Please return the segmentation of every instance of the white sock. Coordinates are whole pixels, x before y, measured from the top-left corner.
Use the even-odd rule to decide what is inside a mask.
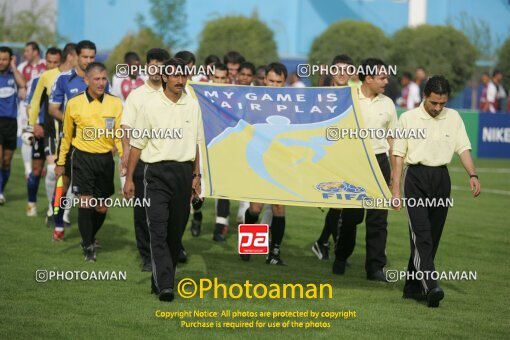
[[[244,219],[246,210],[249,208],[249,202],[243,201],[239,201],[239,206],[237,214],[237,222],[240,223],[244,223]]]
[[[126,176],[121,176],[120,179],[121,186],[121,190],[122,192],[126,181]]]
[[[261,222],[261,224],[264,224],[271,225],[272,217],[273,217],[272,210],[272,205],[268,204],[264,204],[264,213]]]
[[[32,168],[32,162],[31,164],[32,156],[32,146],[23,143],[21,148],[22,158],[24,163],[25,171],[25,176],[28,177],[28,176],[31,172]]]
[[[75,198],[74,192],[73,194],[72,191],[72,183],[71,183],[66,194],[66,197],[72,200]],[[66,209],[64,210],[63,219],[65,221],[69,221],[70,223],[70,215],[71,209]]]
[[[54,195],[56,183],[55,168],[55,164],[48,164],[45,179],[45,187],[48,201],[51,207],[53,195]]]

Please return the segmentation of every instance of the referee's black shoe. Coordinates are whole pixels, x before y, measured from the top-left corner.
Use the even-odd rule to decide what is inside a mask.
[[[373,281],[377,281],[384,282],[388,283],[389,281],[387,279],[385,274],[383,270],[378,270],[378,271],[368,274],[367,275],[367,279]]]
[[[423,301],[427,300],[427,296],[422,292],[421,291],[409,292],[404,291],[402,298],[407,299],[412,299],[418,301]]]
[[[178,258],[178,262],[182,263],[186,263],[187,261],[187,254],[186,252],[182,247],[179,251]]]
[[[89,245],[88,247],[84,248],[85,261],[90,262],[95,262],[96,260],[96,253],[94,245]]]
[[[345,272],[346,265],[346,261],[336,260],[335,260],[332,267],[333,274],[339,275],[343,275]]]
[[[159,294],[159,300],[162,301],[171,302],[174,298],[174,294],[173,289],[169,288],[165,288],[167,289],[162,289]]]
[[[190,228],[192,236],[197,237],[200,235],[201,231],[201,221],[200,221],[193,219],[191,224],[191,228]]]
[[[427,294],[427,303],[428,307],[439,307],[439,303],[444,297],[444,291],[439,287],[438,287],[431,289]]]

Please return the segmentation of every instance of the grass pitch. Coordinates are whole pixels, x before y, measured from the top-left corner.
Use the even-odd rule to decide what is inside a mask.
[[[401,299],[403,282],[388,284],[366,281],[364,269],[364,224],[359,227],[357,246],[344,276],[334,276],[331,272],[332,261],[319,261],[310,250],[321,230],[325,213],[315,208],[289,207],[282,256],[289,265],[285,267],[267,266],[263,256],[254,256],[249,263],[242,262],[237,255],[237,238],[234,218],[237,204],[231,206],[231,226],[227,242],[221,245],[212,241],[214,215],[212,199],[205,203],[202,235],[194,239],[186,229],[184,243],[189,255],[189,262],[178,267],[177,278],[214,279],[226,284],[250,282],[255,283],[330,283],[333,288],[333,299],[214,299],[210,293],[203,298],[185,299],[177,295],[173,303],[163,303],[150,294],[150,273],[142,273],[135,244],[131,209],[116,208],[109,211],[107,219],[98,237],[103,246],[96,263],[85,263],[79,246],[80,238],[74,213],[72,227],[66,231],[66,241],[61,243],[51,243],[51,230],[44,225],[45,197],[43,179],[39,191],[39,216],[31,219],[25,216],[26,188],[19,151],[13,161],[12,174],[5,192],[8,203],[0,208],[1,241],[0,254],[0,338],[183,338],[272,338],[276,337],[345,338],[507,338],[510,333],[509,315],[510,279],[510,222],[506,214],[510,201],[510,161],[496,160],[477,160],[483,194],[477,199],[472,198],[468,189],[468,178],[458,161],[451,163],[450,172],[452,178],[454,205],[450,210],[436,259],[437,270],[476,271],[477,281],[444,281],[440,283],[446,295],[439,308],[432,309],[416,302]],[[320,312],[356,311],[356,317],[335,320],[320,318],[314,321],[329,322],[330,328],[282,328],[202,329],[181,327],[181,321],[246,321],[283,322],[287,320],[306,322],[310,319],[268,318],[211,319],[195,317],[180,319],[164,319],[156,317],[156,312],[205,311],[223,312],[311,311]],[[390,212],[387,251],[389,262],[386,269],[404,270],[409,254],[409,241],[406,212]],[[52,281],[37,284],[34,273],[39,269],[65,271],[126,271],[127,281]]]

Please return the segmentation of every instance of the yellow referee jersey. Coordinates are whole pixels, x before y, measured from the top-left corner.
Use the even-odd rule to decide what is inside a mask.
[[[41,74],[30,103],[29,118],[29,125],[34,126],[37,120],[39,114],[41,103],[42,93],[46,92],[48,99],[50,96],[52,87],[57,77],[61,72],[58,67],[47,71]]]
[[[92,153],[106,153],[112,151],[115,145],[120,156],[122,156],[122,148],[120,136],[117,132],[120,131],[120,127],[122,108],[122,103],[120,99],[107,93],[96,99],[92,98],[86,90],[68,101],[64,114],[63,137],[61,140],[60,148],[58,156],[57,165],[65,165],[66,156],[69,151],[71,145],[81,151]]]

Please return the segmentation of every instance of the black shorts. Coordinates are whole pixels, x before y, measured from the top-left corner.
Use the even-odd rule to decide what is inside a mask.
[[[111,196],[114,192],[114,175],[115,163],[111,152],[100,154],[95,154],[81,151],[75,148],[72,153],[71,159],[72,169],[71,179],[72,183],[72,192],[78,195],[90,195],[96,198],[106,198]]]
[[[11,150],[15,150],[17,147],[17,119],[14,118],[0,117],[0,144],[3,149]]]
[[[44,143],[44,151],[46,156],[54,156],[56,157],[57,144],[57,140],[56,139],[46,135],[46,133],[45,132]]]
[[[44,138],[36,138],[32,147],[32,160],[45,160],[45,159]]]

